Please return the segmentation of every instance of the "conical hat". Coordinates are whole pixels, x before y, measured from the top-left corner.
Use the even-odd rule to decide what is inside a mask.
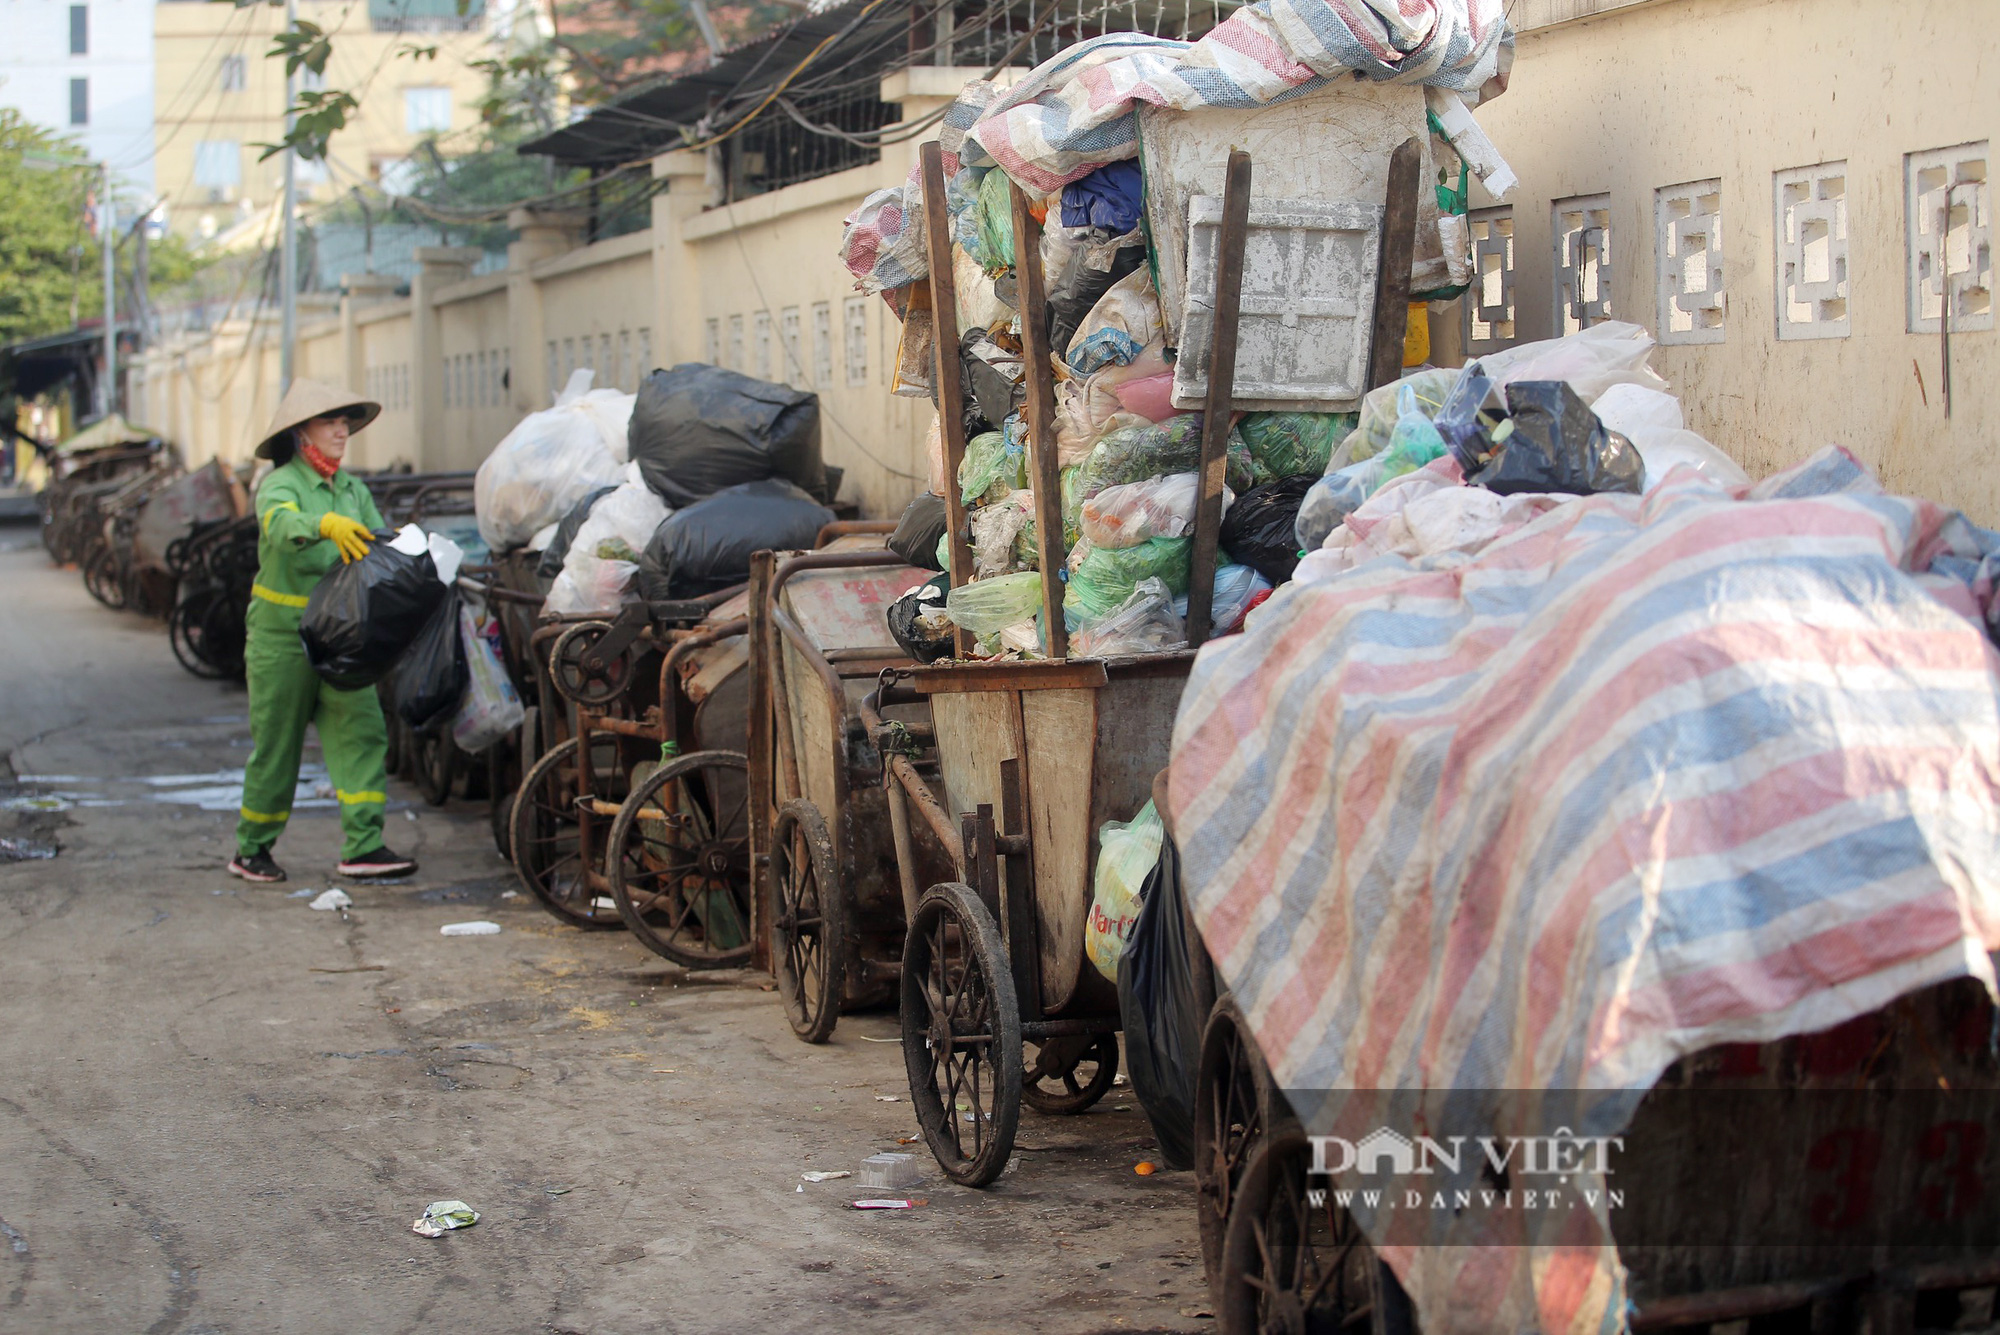
[[[255,451],[259,457],[272,458],[272,446],[291,429],[323,416],[346,415],[350,420],[350,431],[358,431],[374,420],[381,410],[381,406],[349,391],[323,382],[301,378],[294,381],[275,412],[265,437]]]

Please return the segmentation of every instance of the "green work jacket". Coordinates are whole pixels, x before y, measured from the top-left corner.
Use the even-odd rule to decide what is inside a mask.
[[[335,543],[319,535],[321,517],[332,511],[359,521],[375,532],[386,525],[365,484],[342,468],[330,479],[321,478],[302,458],[296,457],[271,471],[259,486],[253,508],[260,523],[259,566],[245,623],[253,631],[278,633],[295,637],[310,593],[322,577],[341,562]]]

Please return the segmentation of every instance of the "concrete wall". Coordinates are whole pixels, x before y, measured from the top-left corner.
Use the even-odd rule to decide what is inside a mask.
[[[111,163],[115,176],[137,193],[149,195],[155,183],[154,0],[0,0],[0,105],[12,107],[39,126],[75,140],[94,161]],[[88,123],[71,123],[71,80],[87,81]],[[71,4],[84,4],[87,52],[71,52]]]
[[[1608,193],[1612,316],[1659,330],[1660,241],[1656,234],[1656,190],[1689,182],[1720,181],[1723,304],[1718,341],[1660,347],[1652,362],[1683,397],[1691,425],[1761,476],[1836,441],[1878,470],[1887,486],[1960,506],[1984,524],[2000,523],[2000,475],[1991,453],[2000,422],[1999,361],[1991,314],[1976,319],[1981,279],[1958,273],[1962,326],[1951,342],[1952,414],[1944,417],[1940,334],[1910,332],[1905,295],[1905,155],[2000,137],[2000,52],[1992,41],[1992,0],[1626,0],[1522,0],[1512,15],[1522,27],[1510,91],[1477,114],[1523,181],[1513,205],[1517,338],[1548,337],[1554,323],[1552,201]],[[1779,338],[1775,173],[1843,161],[1848,248],[1847,330],[1841,337]],[[1984,212],[1984,183],[1962,200]]]

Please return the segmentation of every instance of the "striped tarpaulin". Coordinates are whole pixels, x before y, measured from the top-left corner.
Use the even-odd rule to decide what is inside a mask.
[[[1526,1130],[1499,1090],[1573,1090],[1579,1133],[1614,1134],[1673,1059],[1708,1047],[1821,1030],[1953,976],[1994,980],[1989,952],[2000,947],[2000,727],[1994,650],[1979,618],[1994,537],[1926,501],[1883,495],[1848,456],[1831,450],[1739,499],[1683,468],[1649,495],[1565,499],[1466,549],[1374,555],[1327,578],[1283,587],[1239,634],[1201,652],[1175,725],[1170,802],[1191,905],[1220,974],[1241,1003],[1276,1078],[1307,1114],[1347,1127],[1366,1095],[1315,1098],[1306,1091],[1429,1091],[1417,1101],[1472,1103],[1496,1135]],[[1399,1211],[1394,1198],[1357,1218],[1407,1283],[1427,1335],[1462,1330],[1614,1331],[1624,1322],[1623,1278],[1601,1209],[1511,1248],[1450,1213]]]

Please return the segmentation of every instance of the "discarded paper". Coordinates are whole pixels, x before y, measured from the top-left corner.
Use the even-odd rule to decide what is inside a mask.
[[[458,1200],[445,1200],[432,1203],[412,1226],[414,1232],[427,1237],[436,1238],[449,1231],[470,1227],[478,1222],[480,1215],[466,1203]]]
[[[809,1171],[801,1173],[801,1177],[805,1182],[818,1183],[854,1176],[850,1171],[839,1170],[837,1171]]]
[[[864,1210],[897,1210],[917,1208],[928,1204],[927,1199],[893,1198],[871,1198],[852,1202],[853,1208]]]
[[[494,935],[500,933],[502,927],[490,921],[477,920],[466,922],[447,924],[440,928],[441,935],[449,937]]]
[[[348,894],[336,887],[325,891],[311,901],[308,907],[316,911],[335,911],[351,907],[354,901]]]

